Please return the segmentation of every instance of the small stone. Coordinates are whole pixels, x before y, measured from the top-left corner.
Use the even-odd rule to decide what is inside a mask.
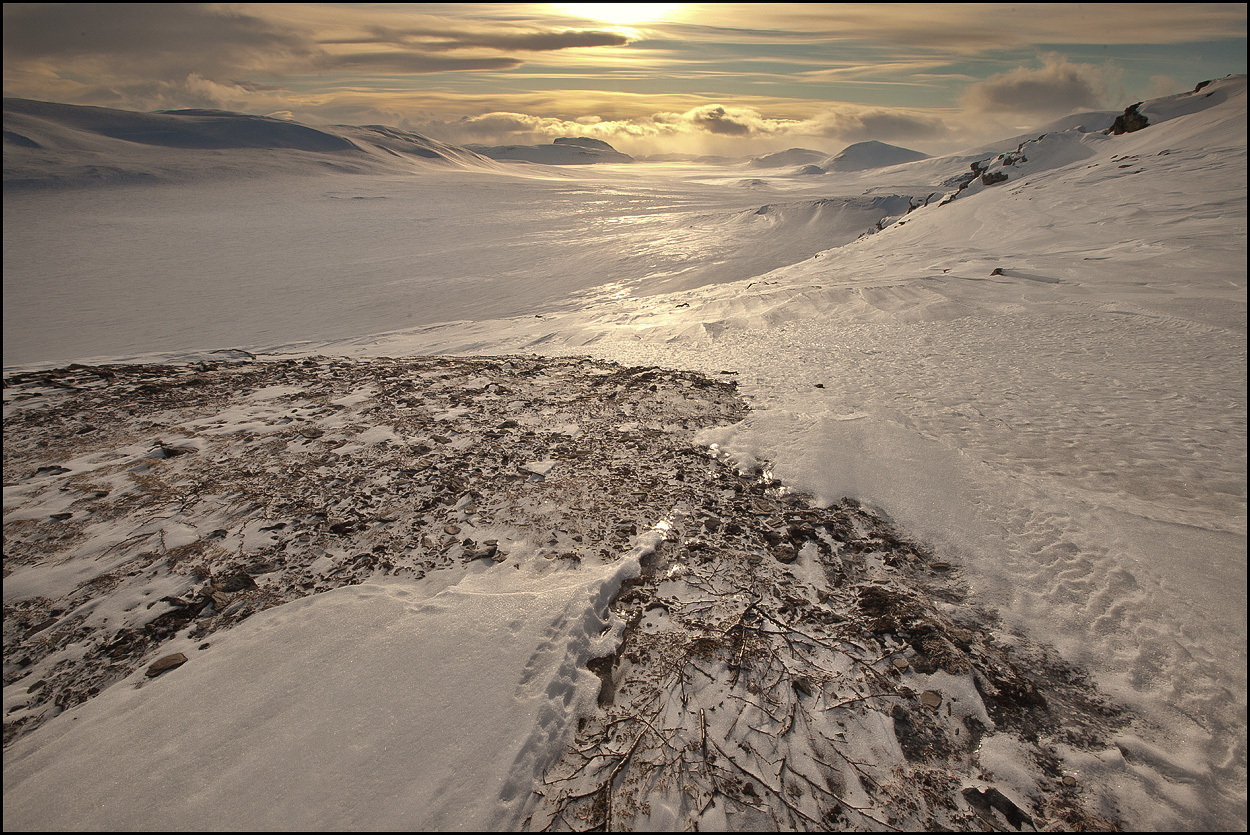
[[[144,674],[149,677],[155,677],[167,671],[176,668],[184,663],[189,659],[182,653],[170,654],[159,659],[150,666]]]
[[[783,543],[774,549],[773,554],[778,561],[784,564],[790,564],[796,561],[798,554],[797,549],[792,545],[788,543]]]
[[[892,663],[895,668],[901,671],[906,670],[910,664],[907,659],[900,656],[897,656],[892,659]]]
[[[23,637],[27,638],[50,627],[58,622],[58,618],[54,617],[50,617],[39,622],[26,630]]]
[[[238,570],[218,578],[214,584],[220,591],[230,593],[257,588],[257,584],[246,570]]]
[[[942,704],[942,697],[939,692],[931,690],[926,690],[921,694],[920,699],[922,705],[936,710]]]
[[[278,569],[277,564],[271,561],[265,560],[258,560],[248,564],[243,570],[249,575],[260,575],[270,573]]]
[[[1074,787],[1077,783],[1076,778],[1072,775],[1063,775],[1062,782],[1065,787]]]
[[[449,523],[445,525],[443,529],[446,534],[454,536],[460,532],[461,528],[454,524]]]

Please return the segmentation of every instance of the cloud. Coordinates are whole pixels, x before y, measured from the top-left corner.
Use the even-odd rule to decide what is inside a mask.
[[[691,123],[702,129],[714,134],[729,136],[746,136],[753,132],[752,120],[758,124],[759,119],[749,120],[737,118],[723,107],[718,105],[699,109],[688,114],[687,117]]]
[[[1057,53],[1044,53],[1039,56],[1044,65],[1040,68],[1020,67],[969,85],[960,101],[973,114],[1038,117],[1061,116],[1079,109],[1097,109],[1114,106],[1113,87],[1118,85],[1122,72],[1111,64],[1101,66],[1069,62],[1066,57]],[[1116,95],[1123,99],[1123,91],[1118,91]]]
[[[324,69],[343,69],[366,68],[375,71],[409,74],[435,73],[453,71],[492,71],[513,69],[524,63],[517,59],[505,57],[455,57],[424,54],[417,52],[389,51],[385,52],[367,52],[327,56],[318,62]]]
[[[770,4],[767,16],[761,14],[759,4],[729,3],[721,4],[694,4],[684,23],[663,28],[687,41],[749,43],[819,41],[859,41],[906,48],[913,54],[980,55],[1044,44],[1154,44],[1199,43],[1246,36],[1246,6],[1241,3],[1144,3],[1126,7],[1122,4],[1009,4],[987,3],[914,4],[898,3],[876,4]]]
[[[276,93],[257,90],[253,85],[217,82],[192,73],[180,79],[141,81],[95,85],[81,85],[69,96],[75,103],[118,108],[118,102],[125,102],[124,109],[145,111],[196,108],[252,112],[271,110],[285,110],[286,97]]]
[[[627,45],[630,39],[621,32],[597,30],[551,30],[511,31],[496,29],[480,31],[451,30],[438,28],[408,29],[375,26],[369,27],[367,36],[320,41],[324,44],[389,44],[435,51],[481,48],[505,51],[556,51],[565,49]]]
[[[1162,97],[1175,94],[1180,92],[1184,92],[1185,86],[1170,76],[1162,75],[1153,75],[1150,79],[1150,83],[1146,90],[1144,97],[1148,99]]]
[[[690,152],[738,155],[776,151],[779,147],[814,144],[832,151],[848,143],[870,139],[892,142],[932,142],[948,138],[952,131],[942,119],[934,115],[847,104],[825,110],[808,119],[768,117],[755,109],[715,103],[696,106],[683,111],[658,111],[628,118],[612,118],[597,113],[566,117],[533,115],[514,111],[497,111],[448,122],[436,120],[405,124],[405,128],[457,144],[545,144],[560,136],[584,136],[601,139],[628,153]]]
[[[38,60],[74,63],[77,58],[98,64],[103,57],[124,58],[132,70],[164,69],[177,76],[190,72],[211,76],[228,69],[269,65],[280,60],[312,57],[320,51],[309,37],[292,28],[243,12],[201,4],[4,4],[3,42],[6,66],[15,61]]]
[[[830,109],[804,122],[800,129],[802,133],[845,142],[856,142],[873,139],[888,142],[941,140],[950,135],[951,129],[938,114],[916,112],[912,110],[854,105],[841,105]]]
[[[1116,5],[1062,7],[949,4],[913,5],[773,4],[764,17],[753,4],[688,4],[670,19],[621,30],[560,12],[557,4],[10,4],[3,5],[5,95],[142,110],[208,107],[257,113],[286,112],[307,123],[391,124],[454,142],[531,143],[566,135],[598,137],[632,152],[760,153],[798,146],[837,150],[829,145],[877,138],[933,153],[971,144],[971,135],[1010,127],[1029,128],[1076,109],[1118,109],[1148,93],[1193,86],[1144,73],[1151,51],[1130,62],[1133,98],[1122,95],[1120,70],[1044,52],[1031,65],[1032,44],[1173,42],[1244,37],[1245,4],[1144,4],[1127,15]],[[1178,62],[1160,61],[1152,70],[1169,72]]]

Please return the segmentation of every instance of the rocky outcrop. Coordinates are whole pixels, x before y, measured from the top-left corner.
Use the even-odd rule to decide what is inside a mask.
[[[1112,126],[1107,130],[1110,135],[1120,135],[1137,131],[1149,126],[1149,122],[1146,116],[1137,111],[1142,102],[1139,102],[1128,107],[1121,116],[1117,116]]]

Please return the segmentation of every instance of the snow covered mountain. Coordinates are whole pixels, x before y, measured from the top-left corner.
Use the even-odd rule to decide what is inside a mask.
[[[283,173],[368,172],[405,172],[429,163],[471,167],[491,164],[472,152],[412,133],[382,126],[314,128],[287,120],[214,110],[188,110],[147,113],[4,98],[4,188],[71,188],[100,184],[138,184],[270,175]]]
[[[751,158],[747,167],[756,168],[775,168],[797,166],[816,163],[829,158],[829,154],[809,149],[797,148],[792,148],[787,150]]]
[[[204,182],[223,150],[200,150],[185,185],[5,191],[5,828],[157,828],[207,821],[224,828],[333,828],[1244,829],[1246,816],[1247,78],[1236,75],[1110,114],[1082,115],[964,153],[805,177],[673,162],[565,170],[546,176],[472,157],[395,173]],[[22,178],[66,164],[25,146]],[[5,152],[50,138],[25,122]],[[308,159],[351,159],[354,151],[289,150]],[[111,154],[126,140],[80,131]]]
[[[836,155],[825,159],[819,166],[826,171],[847,172],[879,168],[925,159],[928,155],[908,149],[873,140],[851,144]]]
[[[465,147],[492,159],[531,162],[552,165],[579,165],[599,163],[628,163],[634,161],[633,157],[619,152],[605,141],[584,137],[559,137],[549,145],[510,145],[498,146],[470,145]]]

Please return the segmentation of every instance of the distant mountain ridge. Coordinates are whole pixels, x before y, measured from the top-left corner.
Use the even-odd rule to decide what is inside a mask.
[[[333,170],[357,173],[410,171],[412,163],[494,168],[495,163],[471,151],[407,131],[379,125],[313,127],[278,118],[207,109],[160,111],[146,113],[5,97],[4,102],[4,188],[70,188],[104,184],[179,182],[253,175],[258,171],[294,174]]]
[[[811,149],[799,148],[792,148],[786,150],[754,157],[748,162],[748,167],[755,168],[773,168],[795,166],[817,163],[830,157],[828,153]]]
[[[557,165],[569,165],[603,163],[631,163],[636,161],[633,157],[618,151],[605,141],[588,137],[559,137],[549,145],[512,145],[492,146],[471,144],[464,147],[491,159]]]
[[[850,145],[835,156],[828,157],[818,165],[827,172],[839,172],[858,171],[885,167],[929,158],[928,154],[874,140],[870,140]]]

